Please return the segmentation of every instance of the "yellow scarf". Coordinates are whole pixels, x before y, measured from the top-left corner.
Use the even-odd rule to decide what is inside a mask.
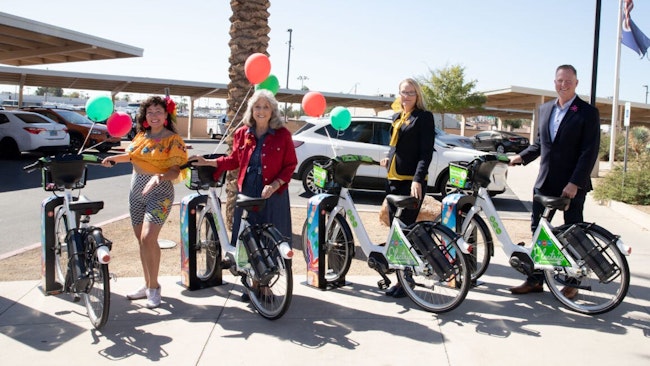
[[[409,123],[410,112],[406,113],[402,111],[401,117],[395,121],[393,122],[392,127],[393,128],[391,138],[389,145],[394,147],[397,143],[398,139],[399,131],[402,125],[403,124],[408,125]]]

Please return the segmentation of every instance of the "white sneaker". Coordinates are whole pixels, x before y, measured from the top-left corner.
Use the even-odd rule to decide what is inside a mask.
[[[147,298],[146,290],[146,286],[142,286],[142,287],[135,291],[127,294],[126,298],[130,300],[137,300]]]
[[[145,291],[146,293],[147,301],[145,305],[147,308],[152,309],[159,307],[161,303],[161,287],[156,288],[158,289],[151,289],[147,288]]]

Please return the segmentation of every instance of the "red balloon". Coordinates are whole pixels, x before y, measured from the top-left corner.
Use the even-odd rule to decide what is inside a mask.
[[[323,115],[326,108],[326,100],[324,96],[319,92],[312,91],[305,94],[302,100],[302,105],[303,109],[308,116],[317,117]]]
[[[132,122],[131,118],[127,113],[123,112],[114,112],[108,119],[106,123],[109,134],[114,137],[121,138],[127,134],[131,130],[132,126]]]
[[[271,69],[271,64],[269,58],[265,55],[261,53],[254,53],[248,57],[245,63],[245,73],[248,80],[253,84],[258,84],[264,81],[269,76]]]

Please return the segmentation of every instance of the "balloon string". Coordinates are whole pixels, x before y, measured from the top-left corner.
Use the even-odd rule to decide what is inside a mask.
[[[84,147],[88,140],[95,124],[96,123],[94,120],[93,122],[84,140],[84,141],[80,147],[78,153],[77,151],[77,155],[81,155],[84,150]],[[88,148],[89,149],[98,145],[100,144],[97,144],[93,146]]]
[[[241,103],[232,119],[228,125],[226,129],[226,135],[222,136],[221,140],[220,141],[212,154],[216,154],[223,143],[224,143],[231,133],[231,131],[235,130],[243,123],[243,120],[240,120],[238,124],[231,130],[231,127],[233,123],[237,120],[237,117],[242,107],[245,103],[251,91],[254,87],[255,86],[251,85],[244,98],[244,102]]]

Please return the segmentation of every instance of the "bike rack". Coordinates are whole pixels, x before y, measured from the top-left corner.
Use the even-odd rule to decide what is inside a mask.
[[[219,269],[213,279],[209,281],[203,281],[197,278],[196,273],[196,252],[194,249],[194,243],[196,242],[197,206],[202,204],[206,205],[208,196],[196,193],[183,197],[181,202],[180,209],[181,243],[182,241],[181,252],[181,281],[183,286],[190,290],[194,290],[222,285],[222,274]]]
[[[63,197],[55,196],[50,196],[42,201],[41,206],[41,271],[42,285],[45,295],[53,295],[61,293],[63,289],[63,285],[57,282],[55,271],[55,255],[52,249],[55,244],[55,226],[56,214],[55,208],[63,204]]]
[[[324,258],[326,254],[326,247],[319,244],[325,242],[325,212],[331,211],[338,203],[339,196],[328,194],[319,194],[310,198],[307,210],[307,246],[305,255],[307,270],[306,285],[324,290],[329,289],[325,277],[326,270],[324,261],[319,261],[319,258]],[[329,287],[333,288],[345,285],[345,278],[343,275],[338,281]]]

